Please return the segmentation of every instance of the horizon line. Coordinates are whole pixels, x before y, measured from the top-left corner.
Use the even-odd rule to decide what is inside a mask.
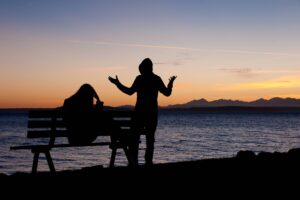
[[[208,103],[220,100],[231,101],[239,101],[245,103],[250,103],[259,100],[264,100],[269,101],[272,99],[277,99],[275,98],[284,99],[289,99],[300,100],[300,98],[286,97],[274,97],[270,98],[260,98],[253,100],[249,101],[234,99],[229,99],[221,98],[213,100],[208,100],[204,98],[195,99],[182,103],[171,104],[163,106],[159,105],[158,104],[158,108],[165,108],[170,106],[183,105],[189,103],[193,101],[206,100]],[[23,110],[30,109],[52,109],[62,107],[60,106],[49,107],[51,106],[47,107],[0,107],[0,110],[7,110],[12,109],[10,110],[16,109],[20,110],[25,109]],[[122,105],[113,106],[111,105],[104,105],[104,107],[111,107],[115,108],[122,107],[133,107],[136,105],[132,104],[124,104]],[[221,106],[224,107],[232,107],[232,106]],[[286,107],[288,106],[283,106]],[[239,107],[238,105],[237,107]],[[245,107],[244,105],[243,107]]]

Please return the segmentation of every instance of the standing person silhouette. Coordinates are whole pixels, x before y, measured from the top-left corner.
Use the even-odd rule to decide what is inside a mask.
[[[158,115],[158,100],[157,102],[158,91],[166,96],[170,96],[172,92],[173,83],[177,76],[171,76],[168,83],[167,88],[161,78],[157,75],[153,73],[153,65],[152,61],[148,57],[141,62],[139,66],[140,75],[137,76],[134,82],[130,88],[126,87],[119,80],[117,75],[116,78],[109,77],[109,80],[119,88],[124,94],[131,95],[137,92],[137,99],[135,107],[135,110],[141,114],[138,118],[139,127],[142,128],[146,135],[146,144],[145,161],[146,165],[153,165],[153,158],[155,137],[155,133],[157,125]],[[138,162],[138,146],[139,134],[134,143],[135,145],[131,146],[131,151],[134,161],[137,166]]]

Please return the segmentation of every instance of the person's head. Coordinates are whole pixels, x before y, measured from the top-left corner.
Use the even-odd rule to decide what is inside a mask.
[[[152,61],[148,58],[147,58],[143,60],[139,66],[139,70],[142,75],[148,75],[153,73],[153,65]]]
[[[93,97],[95,97],[95,91],[93,87],[89,84],[83,84],[75,94],[77,98],[78,98],[82,100],[89,101],[93,101]]]

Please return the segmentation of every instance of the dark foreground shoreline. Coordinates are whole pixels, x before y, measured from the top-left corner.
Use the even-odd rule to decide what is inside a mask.
[[[136,168],[123,167],[107,168],[100,166],[94,166],[83,168],[79,170],[59,171],[54,174],[47,172],[40,172],[34,175],[27,173],[17,173],[10,175],[0,174],[0,183],[12,182],[16,183],[32,181],[39,183],[47,183],[53,181],[60,183],[68,182],[70,183],[74,180],[87,180],[91,183],[95,180],[98,184],[102,183],[106,185],[114,184],[121,185],[125,183],[130,182],[141,184],[154,181],[158,184],[176,184],[181,179],[180,183],[191,183],[191,180],[204,182],[215,181],[215,182],[231,180],[247,181],[269,181],[277,179],[287,179],[285,180],[295,179],[298,183],[300,176],[300,149],[292,149],[287,152],[280,153],[276,152],[271,153],[263,152],[256,154],[251,151],[239,151],[235,157],[229,158],[210,159],[190,161],[172,163],[156,164],[150,167],[144,166],[140,166]]]

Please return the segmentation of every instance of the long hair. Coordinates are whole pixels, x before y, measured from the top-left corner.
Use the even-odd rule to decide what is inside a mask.
[[[74,103],[78,105],[75,105],[80,107],[82,107],[80,106],[87,107],[93,106],[93,99],[96,95],[96,93],[94,89],[91,85],[86,83],[87,84],[83,84],[76,93],[69,98]]]

